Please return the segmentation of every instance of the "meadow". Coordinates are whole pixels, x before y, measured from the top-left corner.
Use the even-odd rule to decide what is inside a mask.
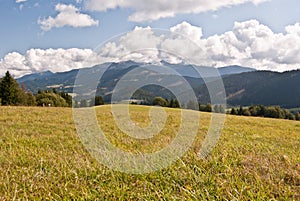
[[[195,141],[187,153],[168,168],[156,172],[145,174],[128,174],[112,170],[101,164],[90,155],[83,146],[75,128],[71,108],[13,107],[0,107],[0,200],[68,200],[72,199],[81,200],[300,200],[300,122],[295,121],[261,118],[233,116],[227,116],[221,137],[211,155],[206,159],[199,158],[198,153],[209,126],[211,113],[201,113],[201,120]],[[97,117],[100,125],[109,140],[116,146],[127,151],[152,152],[166,146],[174,137],[180,121],[180,110],[172,109],[166,109],[167,115],[167,124],[160,134],[148,141],[139,141],[132,139],[120,131],[114,122],[110,106],[97,107]],[[130,106],[131,117],[135,123],[143,127],[148,125],[149,121],[148,114],[150,108],[141,106]]]

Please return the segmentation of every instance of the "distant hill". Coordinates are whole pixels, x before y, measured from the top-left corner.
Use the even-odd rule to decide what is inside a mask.
[[[233,66],[222,67],[218,68],[219,71],[222,76],[226,75],[230,75],[243,73],[248,72],[252,72],[256,71],[256,69],[247,67],[243,67],[235,65]]]
[[[19,83],[26,82],[34,80],[46,78],[51,76],[52,75],[54,74],[50,71],[44,71],[46,72],[35,73],[27,75],[24,76],[18,79],[18,81]]]
[[[234,93],[238,91],[242,91],[241,93],[235,96],[228,98],[228,103],[235,105],[239,104],[246,105],[256,104],[271,105],[279,105],[285,108],[300,107],[300,69],[299,70],[281,73],[264,71],[260,72],[243,73],[238,76],[237,75],[233,75],[227,78],[224,78],[224,83],[227,93],[227,94]]]
[[[199,73],[195,70],[193,65],[181,64],[170,64],[164,61],[160,62],[164,65],[169,67],[175,70],[180,74],[183,76],[190,77],[199,77]],[[247,67],[243,67],[235,65],[233,66],[229,66],[217,68],[218,71],[221,76],[229,75],[238,74],[246,72],[251,72],[256,71],[256,69]],[[215,70],[215,68],[202,66],[197,66],[197,68],[201,73],[200,77],[213,77],[216,75]]]
[[[279,105],[286,108],[293,108],[300,107],[300,75],[300,71],[295,71],[280,73],[268,71],[256,71],[256,69],[237,66],[229,66],[216,69],[222,77],[225,87],[227,100],[228,104],[235,106],[240,105],[244,106],[253,104],[274,105]],[[73,92],[74,83],[79,69],[60,73],[44,72],[27,75],[16,80],[23,85],[26,89],[35,93],[40,89],[42,90],[52,88],[56,88],[71,93]],[[144,65],[143,63],[138,63],[131,61],[116,63],[109,63],[82,69],[88,71],[97,71],[109,66],[102,78],[98,87],[97,94],[103,96],[106,101],[110,101],[110,96],[114,88],[120,79],[128,72]],[[172,64],[162,61],[162,65],[170,67],[185,78],[190,84],[194,90],[200,102],[205,103],[209,102],[209,96],[203,78],[212,82],[219,78],[215,77],[215,69],[211,67],[197,67],[202,77],[200,79],[198,73],[191,65],[181,64]],[[175,97],[171,92],[164,88],[156,86],[146,86],[135,93],[133,98],[152,100],[156,96],[161,96],[170,99]],[[150,69],[142,73],[149,76],[159,73]],[[131,80],[137,79],[141,76],[132,74]]]
[[[237,74],[223,77],[223,81],[224,85],[226,91],[227,103],[234,106],[239,105],[245,106],[262,104],[260,105],[278,105],[285,108],[300,107],[300,70],[296,70],[282,73],[266,71],[260,71]],[[202,85],[194,90],[199,96],[201,102],[209,102],[209,96],[205,85]]]
[[[53,86],[58,87],[58,86],[63,90],[71,91],[77,74],[79,70],[75,69],[70,71],[57,73],[53,73],[49,71],[27,75],[17,79],[18,83],[22,83],[26,88],[28,90],[35,93],[40,89],[42,90],[53,87]],[[107,63],[102,65],[98,65],[90,68],[81,69],[83,70],[87,69],[94,70],[101,68],[108,65],[109,67],[105,74],[103,82],[105,85],[112,86],[114,82],[121,78],[124,74],[135,68],[146,65],[142,63],[138,63],[131,61],[125,61],[127,62],[113,63]],[[189,80],[196,80],[193,78],[199,78],[199,74],[192,65],[180,64],[170,64],[162,60],[162,65],[167,66],[173,69],[181,75],[186,77],[190,77]],[[227,67],[223,67],[218,69],[220,75],[230,75],[239,73],[244,72],[251,72],[256,70],[251,68],[246,68],[238,66],[229,66]],[[216,75],[214,68],[210,67],[197,67],[201,73],[200,77],[212,77]]]

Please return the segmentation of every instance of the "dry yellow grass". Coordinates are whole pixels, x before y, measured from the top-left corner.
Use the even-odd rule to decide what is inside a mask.
[[[207,160],[202,160],[197,156],[210,122],[210,113],[201,113],[201,122],[194,144],[184,156],[170,167],[158,172],[140,175],[127,174],[111,170],[93,159],[82,145],[76,132],[72,117],[72,110],[68,108],[48,108],[0,107],[0,200],[24,199],[33,200],[93,199],[108,200],[151,200],[155,199],[174,200],[300,200],[300,122],[283,120],[228,116],[221,137],[212,154]],[[101,126],[110,141],[120,148],[133,151],[151,152],[166,146],[174,137],[174,133],[178,130],[179,110],[167,109],[168,118],[167,125],[161,133],[151,140],[136,141],[130,138],[120,131],[115,124],[109,106],[97,107],[97,116]],[[149,107],[131,106],[131,116],[134,122],[142,126],[147,126],[149,122],[148,113]]]

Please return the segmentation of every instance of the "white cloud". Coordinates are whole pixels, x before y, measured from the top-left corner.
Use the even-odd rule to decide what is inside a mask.
[[[8,69],[14,76],[18,77],[23,75],[37,72],[41,72],[49,70],[53,72],[61,72],[84,67],[90,66],[96,64],[86,59],[93,58],[94,51],[87,49],[79,49],[73,48],[71,49],[48,49],[44,50],[40,49],[30,49],[23,55],[16,52],[10,53],[5,56],[0,62],[0,75],[3,75]]]
[[[211,1],[203,0],[172,0],[171,2],[168,0],[152,0],[150,1],[132,0],[87,0],[85,4],[86,8],[92,11],[106,11],[110,9],[123,8],[129,8],[135,11],[129,18],[130,21],[141,22],[146,21],[157,20],[161,18],[173,17],[177,14],[184,14],[199,13],[213,10],[217,10],[221,8],[234,6],[250,2],[256,5],[269,0],[266,0],[210,0]]]
[[[285,28],[285,29],[288,34],[291,34],[294,35],[292,34],[300,36],[300,23],[296,23],[295,25],[290,25]]]
[[[49,16],[48,18],[40,19],[39,18],[38,23],[43,31],[48,31],[52,29],[53,27],[60,28],[60,27],[69,26],[77,28],[80,27],[84,27],[97,26],[99,25],[99,21],[94,19],[90,16],[86,14],[80,13],[80,10],[74,6],[73,5],[57,4],[55,8],[55,10],[59,12],[57,16],[53,18],[53,17]]]
[[[286,33],[275,33],[268,27],[260,23],[256,20],[250,20],[245,22],[235,22],[233,30],[219,35],[214,35],[203,39],[201,27],[194,26],[186,22],[182,23],[170,28],[170,34],[155,32],[149,28],[138,28],[122,37],[119,41],[112,42],[106,45],[101,51],[103,57],[108,57],[115,61],[130,59],[140,61],[148,62],[150,57],[154,63],[162,60],[166,60],[173,63],[181,62],[180,57],[188,59],[192,63],[197,65],[216,66],[237,65],[254,67],[260,70],[264,70],[285,71],[300,68],[300,24],[291,25],[286,27]],[[152,49],[152,51],[140,51],[140,55],[135,51],[141,49]]]
[[[182,23],[170,28],[171,33],[172,32],[176,32],[184,35],[192,40],[196,41],[200,39],[203,36],[202,29],[201,27],[192,26],[192,25],[184,21]]]
[[[28,1],[26,0],[16,0],[16,3],[22,3]]]
[[[201,27],[194,26],[186,22],[182,23],[170,28],[170,32],[157,31],[147,27],[143,28],[137,27],[132,31],[115,40],[105,44],[96,53],[89,49],[33,49],[29,50],[23,55],[15,52],[7,54],[0,62],[0,75],[4,74],[6,70],[10,70],[15,76],[20,76],[28,73],[39,72],[49,70],[56,72],[60,72],[107,62],[117,62],[129,60],[133,60],[139,62],[150,62],[159,63],[162,59],[174,63],[180,63],[182,58],[186,58],[192,64],[218,67],[230,65],[237,65],[253,67],[259,70],[263,70],[286,71],[300,68],[300,24],[288,25],[284,33],[275,33],[268,27],[255,20],[250,20],[245,22],[236,22],[232,30],[219,35],[214,35],[207,38],[203,38]]]

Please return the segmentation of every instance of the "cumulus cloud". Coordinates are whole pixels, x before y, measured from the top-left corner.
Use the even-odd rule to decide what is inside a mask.
[[[129,8],[135,11],[129,18],[130,21],[141,22],[146,21],[157,20],[161,18],[173,17],[177,14],[182,14],[199,13],[213,10],[217,10],[221,8],[233,6],[250,2],[256,5],[269,0],[266,0],[211,0],[209,1],[205,0],[172,0],[171,4],[169,0],[153,0],[149,1],[133,0],[87,0],[85,4],[86,8],[92,11],[106,11],[110,9],[123,8]]]
[[[94,52],[90,49],[81,49],[73,48],[71,49],[48,49],[44,50],[40,49],[31,49],[27,51],[22,55],[19,53],[15,52],[7,54],[0,62],[0,75],[4,74],[6,70],[9,70],[15,77],[19,77],[23,75],[38,72],[48,71],[49,70],[53,72],[61,72],[84,67],[88,67],[95,64],[92,60],[88,60],[88,58],[93,58]]]
[[[55,27],[58,28],[66,26],[69,26],[77,28],[80,27],[84,27],[97,26],[99,25],[99,21],[94,19],[90,16],[86,14],[80,13],[80,10],[74,6],[73,5],[57,4],[55,8],[56,11],[59,12],[57,16],[53,18],[53,17],[49,16],[48,18],[40,19],[39,18],[38,23],[43,31],[48,31]]]
[[[284,33],[275,33],[268,27],[260,23],[256,20],[250,20],[245,22],[235,22],[232,30],[219,35],[215,35],[205,38],[203,37],[201,28],[190,24],[186,22],[171,27],[169,32],[158,31],[149,27],[137,27],[132,31],[102,46],[96,51],[88,49],[33,49],[29,50],[23,55],[15,52],[7,54],[0,62],[0,75],[4,74],[6,70],[10,70],[16,76],[20,76],[28,73],[39,72],[49,70],[56,72],[66,71],[72,69],[85,67],[107,62],[117,62],[131,60],[139,62],[147,62],[158,63],[164,60],[173,63],[180,63],[184,61],[197,65],[204,66],[214,66],[218,67],[230,65],[236,65],[252,67],[261,70],[286,71],[300,68],[300,23],[287,26]]]
[[[201,27],[194,26],[186,22],[182,23],[170,28],[170,33],[163,33],[155,32],[148,27],[144,28],[138,27],[131,32],[120,38],[120,40],[108,43],[100,51],[103,57],[108,57],[115,61],[130,59],[142,62],[159,62],[162,60],[166,60],[172,63],[181,63],[182,59],[186,59],[190,62],[197,65],[214,66],[219,67],[229,65],[237,65],[254,67],[260,70],[264,70],[285,71],[300,68],[300,24],[290,25],[286,27],[285,33],[275,33],[268,27],[255,20],[251,20],[244,22],[235,22],[234,26],[232,30],[219,35],[214,35],[207,38],[203,38]]]
[[[200,39],[203,36],[202,29],[203,28],[199,27],[193,26],[185,21],[182,23],[170,28],[170,31],[173,32],[177,32],[181,34],[185,35],[192,40],[196,41]]]

